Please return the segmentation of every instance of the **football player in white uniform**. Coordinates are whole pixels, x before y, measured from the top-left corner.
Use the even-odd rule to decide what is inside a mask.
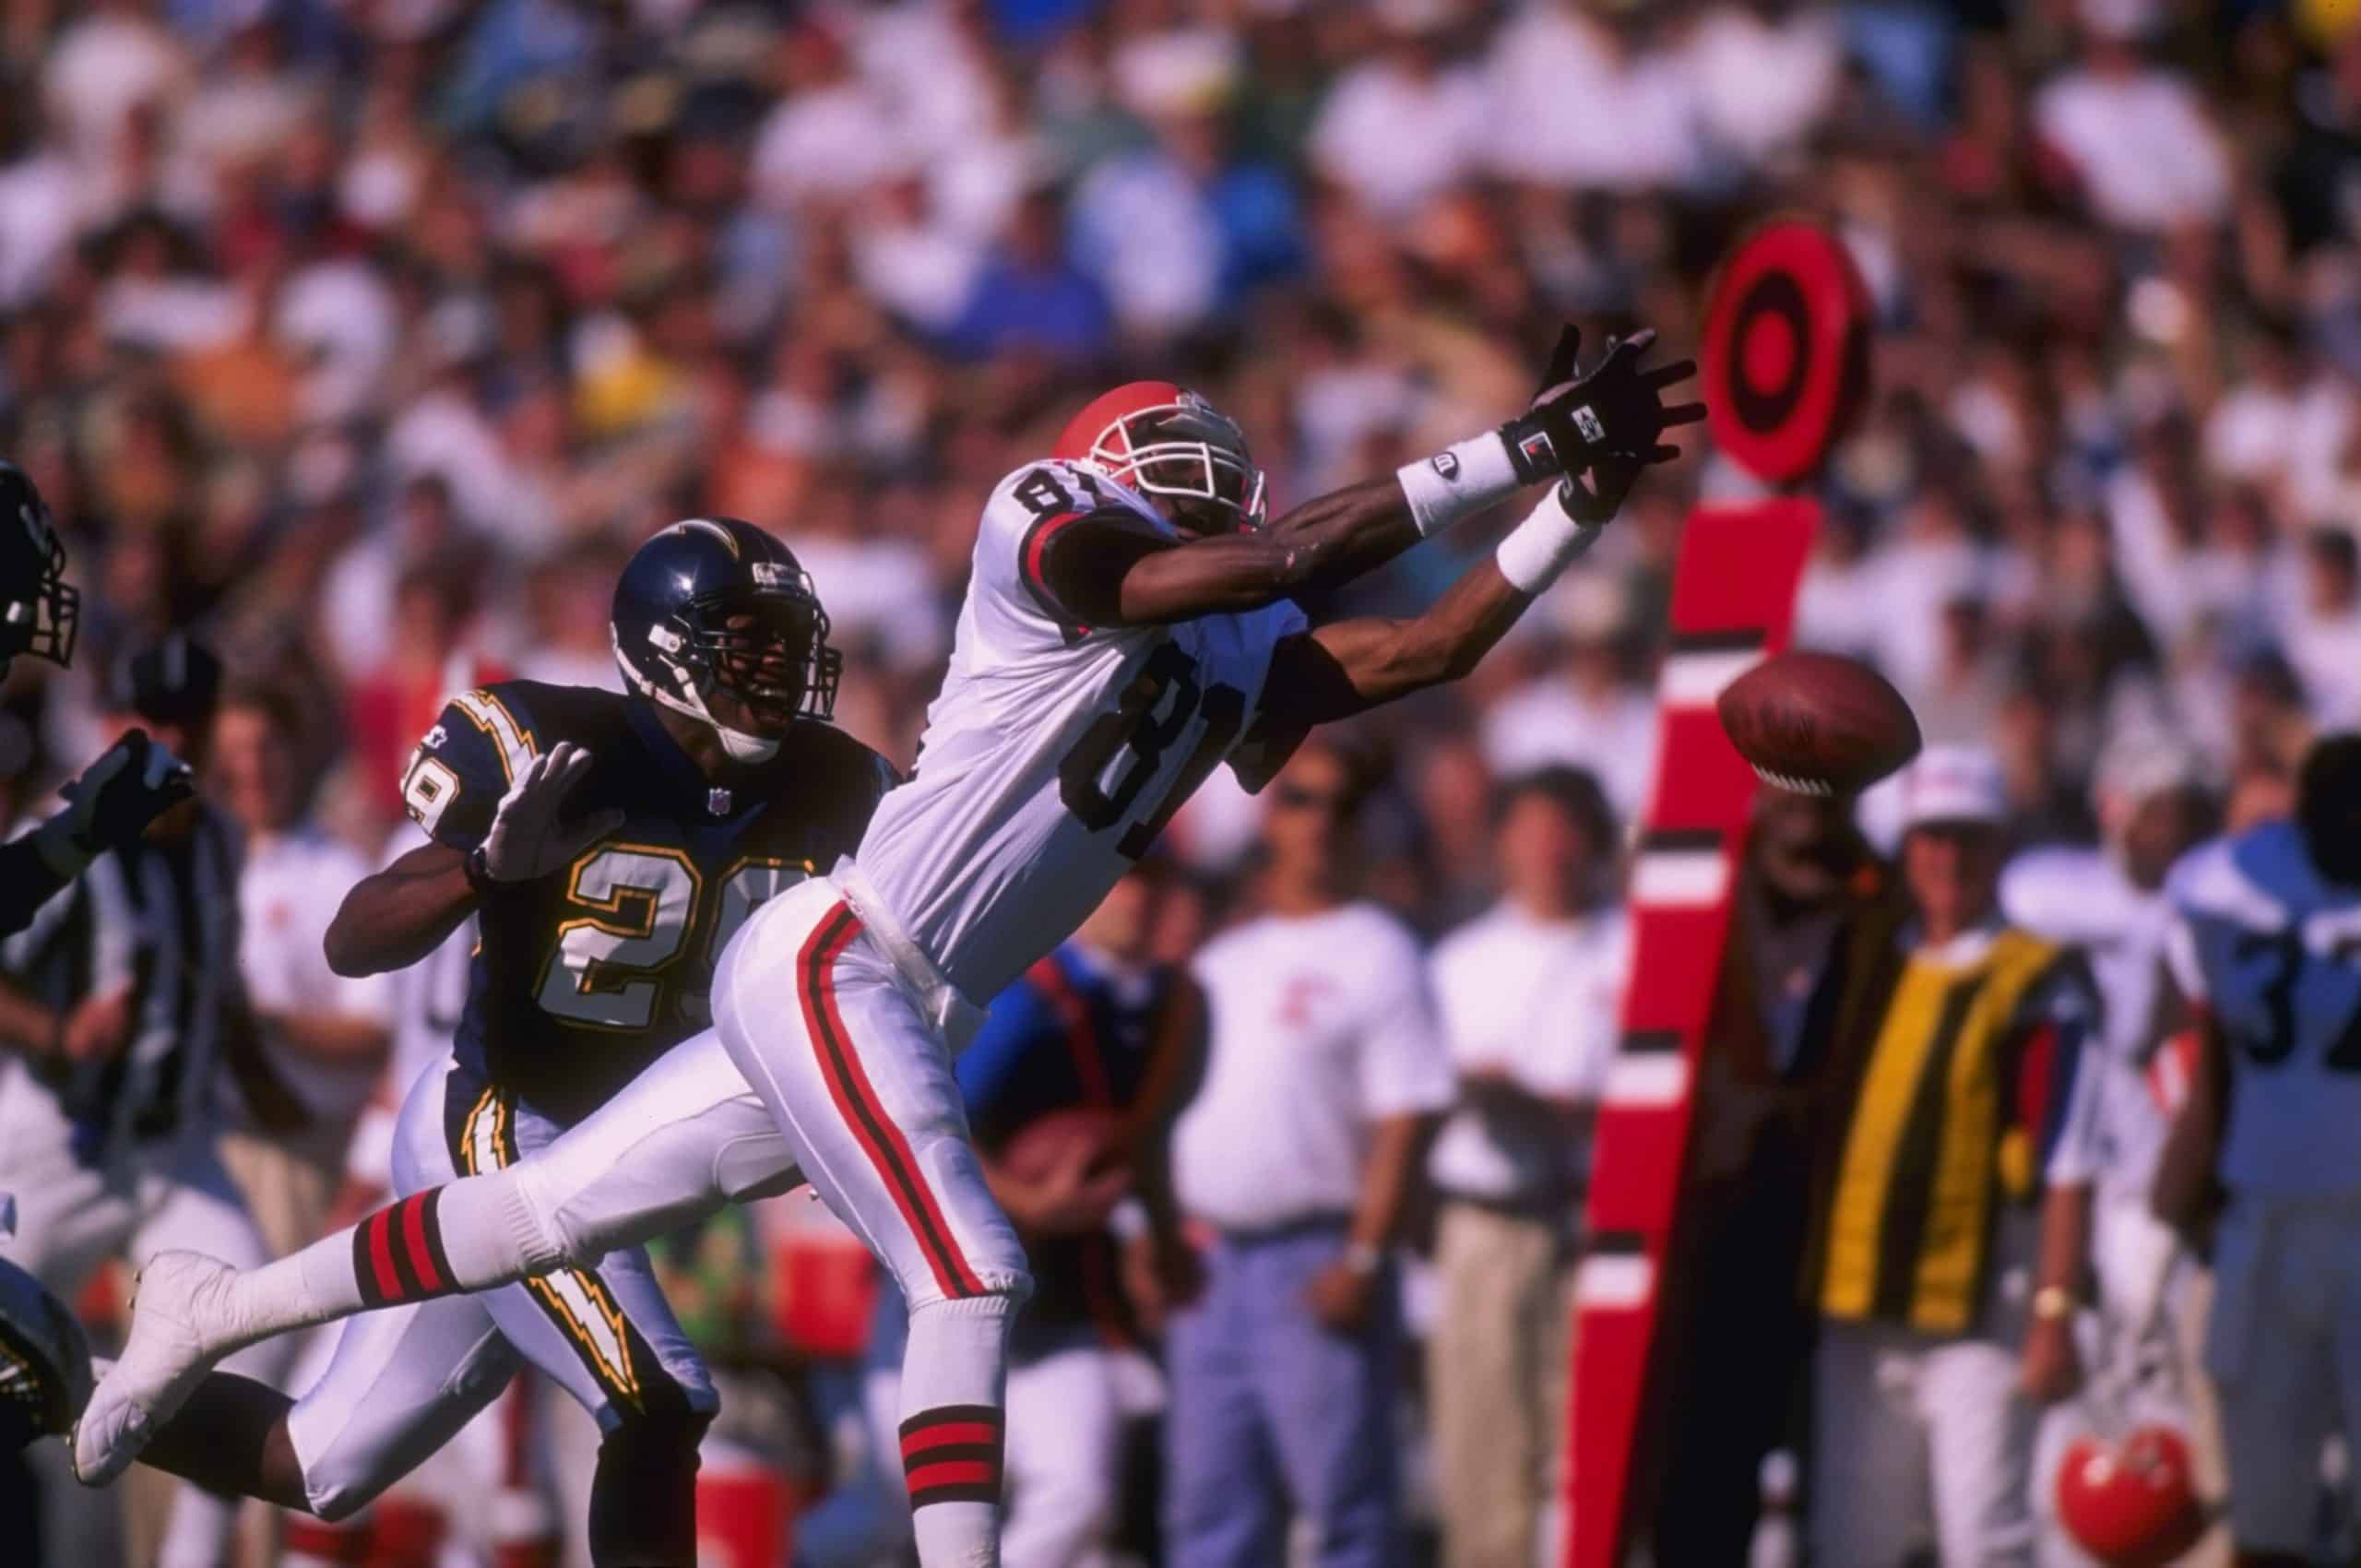
[[[900,1434],[920,1560],[933,1568],[996,1562],[1005,1347],[1011,1313],[1030,1288],[1020,1244],[988,1191],[970,1144],[950,1057],[981,1017],[979,1006],[1065,937],[1145,849],[1191,790],[1226,757],[1256,784],[1309,727],[1464,674],[1594,539],[1646,466],[1678,455],[1663,434],[1704,410],[1662,398],[1693,366],[1641,367],[1653,333],[1637,333],[1578,375],[1570,328],[1531,407],[1506,425],[1263,525],[1263,483],[1238,427],[1200,398],[1169,383],[1130,383],[1078,413],[1051,459],[1020,468],[986,502],[948,677],[931,710],[915,777],[883,801],[854,858],[755,910],[725,952],[713,986],[715,1037],[767,1111],[787,1158],[893,1272],[910,1308]],[[567,1135],[495,1174],[452,1182],[421,1213],[441,1289],[476,1290],[602,1254],[715,1201],[710,1173],[635,1166],[631,1150],[683,1111],[673,1091],[717,1099],[703,1078],[667,1087],[669,1057]],[[371,1306],[364,1224],[246,1275],[190,1253],[150,1265],[139,1290],[132,1341],[77,1426],[77,1468],[94,1482],[123,1467],[219,1355],[261,1337]],[[1347,582],[1453,522],[1548,480],[1556,486],[1497,549],[1416,619],[1342,619],[1312,629],[1291,599]]]
[[[2322,1444],[2340,1430],[2350,1453],[2361,1453],[2361,731],[2317,740],[2300,769],[2296,820],[2270,822],[2197,849],[2176,867],[2166,885],[2174,914],[2165,946],[2174,977],[2199,1014],[2199,1061],[2189,1103],[2171,1130],[2160,1181],[2187,1188],[2190,1173],[2211,1173],[2227,1193],[2213,1249],[2214,1296],[2205,1356],[2218,1390],[2229,1475],[2229,1517],[2239,1561],[2249,1567],[2308,1562],[2316,1532]]]

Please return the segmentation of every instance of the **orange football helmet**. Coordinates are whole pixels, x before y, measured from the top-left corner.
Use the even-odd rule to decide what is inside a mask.
[[[2054,1483],[2058,1521],[2079,1547],[2108,1568],[2162,1568],[2192,1548],[2208,1525],[2206,1513],[2196,1493],[2189,1448],[2183,1434],[2169,1426],[2142,1425],[2112,1441],[2094,1435],[2079,1438],[2068,1447]]]
[[[1199,394],[1167,381],[1134,381],[1115,387],[1091,401],[1066,424],[1051,454],[1062,460],[1089,465],[1140,493],[1180,501],[1196,522],[1238,528],[1259,529],[1265,517],[1264,477],[1252,461],[1242,429]],[[1198,510],[1201,503],[1216,509],[1212,517]]]

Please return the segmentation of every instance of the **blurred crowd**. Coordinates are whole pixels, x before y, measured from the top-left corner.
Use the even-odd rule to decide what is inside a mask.
[[[292,752],[291,786],[362,866],[381,857],[400,819],[399,765],[449,691],[505,674],[617,687],[605,609],[620,562],[658,525],[700,513],[752,518],[787,540],[813,576],[848,656],[839,722],[906,764],[946,652],[981,497],[1097,388],[1134,374],[1182,381],[1240,419],[1284,507],[1437,449],[1517,411],[1561,320],[1695,344],[1714,267],[1749,223],[1778,210],[1819,216],[1852,251],[1875,312],[1874,397],[1818,487],[1827,512],[1798,604],[1798,639],[1870,659],[1911,700],[1929,741],[1992,746],[2016,845],[2094,843],[2102,758],[2173,738],[2235,826],[2285,812],[2306,739],[2361,720],[2361,28],[2336,0],[0,0],[0,447],[48,496],[85,593],[82,653],[65,675],[21,661],[0,698],[0,768],[20,784],[69,775],[99,750],[114,661],[173,631],[200,635]],[[1559,764],[1596,775],[1608,822],[1637,818],[1655,774],[1655,679],[1675,550],[1691,506],[1752,493],[1697,427],[1589,558],[1471,682],[1382,715],[1359,739],[1386,766],[1366,820],[1368,890],[1432,940],[1492,898],[1494,787]],[[1211,924],[1256,855],[1264,808],[1219,779],[1178,818],[1170,843]],[[1352,595],[1363,608],[1419,604],[1489,538],[1481,525],[1422,548]]]

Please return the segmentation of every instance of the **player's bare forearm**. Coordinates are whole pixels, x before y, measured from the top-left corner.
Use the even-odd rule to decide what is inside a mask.
[[[1311,546],[1319,555],[1318,569],[1332,576],[1314,587],[1333,587],[1380,566],[1415,545],[1420,538],[1407,498],[1397,477],[1387,475],[1347,486],[1295,507],[1267,526],[1265,536],[1291,546]]]
[[[1347,718],[1424,688],[1464,678],[1501,640],[1535,600],[1510,583],[1496,563],[1489,557],[1465,573],[1424,614],[1406,620],[1359,617],[1328,624],[1287,640],[1275,650],[1265,701],[1265,721],[1274,727],[1299,729]]]
[[[1349,1234],[1351,1241],[1383,1250],[1395,1239],[1406,1210],[1411,1184],[1423,1163],[1425,1153],[1439,1124],[1439,1117],[1406,1113],[1380,1120],[1371,1138]]]
[[[1341,586],[1391,560],[1417,542],[1419,536],[1399,481],[1390,475],[1347,487],[1295,508],[1259,532],[1221,535],[1138,555],[1121,574],[1118,607],[1120,624],[1166,624],[1216,613],[1249,612],[1300,594],[1316,593]]]
[[[2036,1289],[2058,1287],[2078,1296],[2088,1266],[2091,1223],[2091,1190],[2087,1184],[2051,1185],[2043,1196],[2035,1279]]]
[[[324,952],[333,972],[348,978],[399,970],[429,955],[476,909],[477,896],[467,876],[465,856],[457,849],[438,843],[421,846],[354,885],[345,897],[324,939]]]
[[[2219,1194],[2217,1160],[2228,1092],[2226,1058],[2219,1028],[2201,1015],[2195,1023],[2197,1048],[2187,1099],[2176,1115],[2160,1153],[2151,1192],[2151,1211],[2188,1241],[2201,1240],[2213,1217]]]

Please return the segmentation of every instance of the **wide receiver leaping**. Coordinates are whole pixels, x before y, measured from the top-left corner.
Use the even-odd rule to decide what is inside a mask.
[[[921,1562],[933,1568],[996,1562],[1005,1346],[1011,1313],[1030,1288],[1022,1252],[969,1147],[950,1059],[991,996],[1068,934],[1225,757],[1252,788],[1307,729],[1465,673],[1598,532],[1647,466],[1677,455],[1662,435],[1704,410],[1661,400],[1692,366],[1641,367],[1653,333],[1635,334],[1580,375],[1570,328],[1532,405],[1514,420],[1388,477],[1344,489],[1262,527],[1263,484],[1236,423],[1170,383],[1131,383],[1077,414],[1051,459],[1021,467],[986,502],[947,681],[931,711],[917,774],[882,801],[854,858],[755,910],[725,952],[711,995],[718,1041],[770,1112],[790,1161],[894,1273],[910,1307],[900,1431]],[[438,1265],[432,1279],[400,1279],[399,1300],[483,1289],[600,1256],[714,1201],[709,1173],[625,1158],[665,1114],[661,1063],[574,1131],[506,1170],[450,1183],[401,1211]],[[95,1394],[77,1431],[77,1468],[94,1482],[126,1465],[215,1359],[262,1336],[385,1304],[389,1297],[352,1231],[246,1275],[191,1253],[164,1254],[145,1272],[126,1354]],[[1346,583],[1449,524],[1548,480],[1556,486],[1500,546],[1418,618],[1309,624],[1292,599]]]

